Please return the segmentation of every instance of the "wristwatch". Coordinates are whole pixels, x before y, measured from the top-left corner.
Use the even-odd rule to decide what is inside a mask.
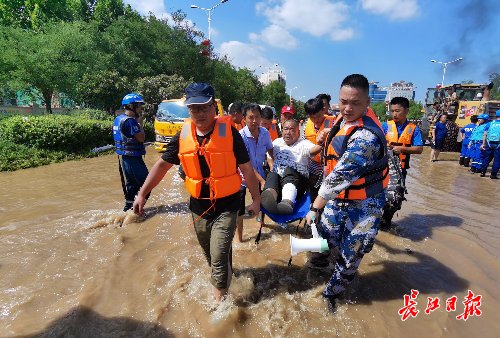
[[[319,212],[319,209],[312,206],[310,207],[310,211],[317,212],[315,213]]]

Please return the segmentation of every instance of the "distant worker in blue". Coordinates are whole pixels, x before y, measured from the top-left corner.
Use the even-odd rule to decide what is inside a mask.
[[[484,177],[487,169],[491,160],[493,159],[493,165],[491,170],[490,179],[498,179],[498,172],[500,168],[500,110],[496,110],[495,119],[491,122],[487,131],[483,135],[483,139],[481,147],[482,153],[482,162],[481,177]]]
[[[125,200],[125,204],[123,211],[132,209],[135,196],[139,191],[145,180],[148,174],[148,170],[143,159],[146,152],[144,144],[145,138],[145,133],[143,127],[143,118],[142,114],[144,101],[141,95],[134,93],[130,93],[125,96],[122,101],[122,105],[125,110],[124,113],[116,117],[113,124],[113,134],[116,152],[119,158],[119,169]]]
[[[441,114],[438,121],[434,125],[431,130],[432,141],[431,150],[431,159],[430,157],[431,162],[437,162],[440,152],[443,148],[445,139],[447,132],[446,123],[447,117],[445,114]]]
[[[459,164],[465,166],[465,167],[469,167],[470,163],[470,159],[469,155],[468,146],[470,142],[470,138],[475,127],[476,127],[478,119],[476,115],[474,115],[470,117],[471,123],[465,126],[460,130],[462,137],[462,144],[461,153],[460,155]]]
[[[490,124],[488,123],[489,119],[489,114],[482,114],[478,116],[478,125],[474,129],[471,135],[469,143],[469,156],[471,159],[470,169],[471,173],[476,173],[481,172],[482,165],[481,156],[481,150],[480,148],[482,144],[484,133],[487,132]]]
[[[353,74],[346,77],[342,82],[339,95],[340,114],[326,139],[325,145],[326,176],[322,183],[316,198],[306,218],[307,224],[317,219],[320,210],[324,208],[318,229],[322,237],[327,239],[330,249],[338,248],[339,252],[335,262],[335,269],[322,294],[330,310],[335,312],[335,303],[345,290],[348,284],[353,280],[364,255],[372,250],[380,224],[385,200],[386,189],[389,180],[388,173],[387,143],[380,123],[372,110],[368,108],[371,100],[368,95],[369,83],[365,76],[358,74]],[[319,259],[310,263],[315,266],[326,266]],[[318,137],[318,143],[325,140]],[[329,257],[324,257],[327,263]]]

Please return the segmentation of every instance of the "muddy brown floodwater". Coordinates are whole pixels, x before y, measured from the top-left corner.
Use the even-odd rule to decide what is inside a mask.
[[[233,245],[234,276],[229,298],[218,307],[213,303],[208,268],[195,237],[187,207],[187,195],[175,170],[171,170],[153,193],[144,220],[121,211],[123,201],[117,167],[117,157],[112,155],[0,174],[0,336],[75,337],[436,337],[498,337],[500,330],[499,310],[500,306],[500,208],[500,182],[472,175],[454,160],[456,154],[442,154],[442,161],[430,163],[427,148],[422,156],[414,156],[408,178],[408,199],[394,220],[398,226],[389,232],[379,232],[374,249],[363,260],[358,275],[333,315],[328,313],[320,293],[331,272],[312,270],[304,266],[307,260],[306,252],[295,256],[291,267],[287,267],[289,255],[289,234],[295,233],[295,224],[285,229],[269,221],[259,245],[253,244],[259,226],[252,218],[245,221],[244,237],[249,241]],[[397,311],[404,306],[404,296],[413,290],[420,292],[416,299],[418,315],[403,321]],[[481,294],[480,315],[470,316],[466,321],[456,319],[466,310],[465,299],[469,290],[476,296]],[[429,297],[438,298],[440,307],[430,313],[425,313]],[[446,311],[446,299],[457,296],[456,311]],[[158,155],[148,148],[147,163],[150,168]]]

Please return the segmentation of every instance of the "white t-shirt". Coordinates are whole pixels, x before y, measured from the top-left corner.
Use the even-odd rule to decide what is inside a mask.
[[[309,177],[308,167],[310,156],[310,150],[316,145],[306,139],[300,139],[291,146],[287,146],[283,138],[278,138],[273,141],[273,147],[274,161],[273,170],[281,176],[283,176],[283,173],[286,167],[290,167],[298,171],[299,173],[307,178]]]

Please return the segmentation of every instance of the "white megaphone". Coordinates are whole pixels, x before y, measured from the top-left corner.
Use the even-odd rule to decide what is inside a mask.
[[[290,239],[291,255],[294,256],[299,253],[304,251],[319,252],[325,252],[329,251],[329,247],[326,239],[320,237],[317,231],[316,225],[312,222],[311,227],[313,238],[309,239],[299,239],[294,237],[290,234]]]
[[[290,239],[291,255],[294,256],[299,253],[304,251],[319,252],[325,252],[329,251],[327,240],[322,238],[300,239],[294,237],[290,234]]]

